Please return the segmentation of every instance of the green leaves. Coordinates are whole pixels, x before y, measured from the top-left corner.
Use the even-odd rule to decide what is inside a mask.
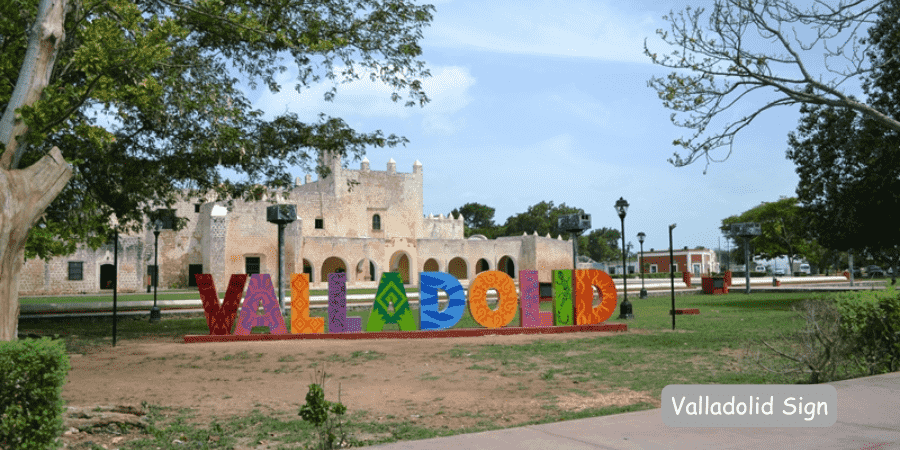
[[[47,211],[46,230],[33,232],[26,251],[29,257],[54,255],[72,250],[75,242],[94,244],[110,232],[109,216],[115,214],[121,231],[140,231],[150,203],[169,205],[189,187],[196,195],[209,192],[240,198],[256,185],[285,186],[294,164],[311,171],[318,151],[328,150],[359,159],[369,146],[394,146],[408,142],[405,138],[378,131],[356,131],[340,118],[320,116],[317,122],[303,123],[292,113],[263,121],[262,112],[252,109],[244,83],[255,89],[260,82],[272,90],[280,89],[275,76],[287,70],[282,59],[289,54],[298,71],[300,87],[319,82],[336,67],[347,67],[347,77],[335,80],[335,86],[365,72],[392,87],[395,101],[408,94],[407,105],[428,102],[421,80],[429,75],[420,57],[422,32],[432,19],[433,6],[420,6],[400,0],[320,1],[276,0],[237,2],[218,0],[81,0],[66,17],[66,38],[58,54],[50,83],[38,102],[20,112],[29,129],[24,139],[28,146],[19,167],[34,163],[56,145],[76,167],[69,185]],[[23,61],[28,29],[34,24],[37,0],[11,0],[0,3],[0,105],[7,104]],[[228,184],[219,173],[219,168],[229,168],[246,176],[246,181]],[[62,231],[61,224],[68,224],[74,229]]]
[[[309,390],[306,396],[306,403],[300,409],[299,414],[303,420],[309,422],[318,429],[320,436],[320,449],[334,449],[336,441],[340,449],[344,436],[341,419],[347,412],[346,406],[339,402],[332,402],[325,400],[323,386],[326,376],[324,368],[315,383],[309,385]],[[341,436],[336,435],[334,430],[340,430]],[[332,413],[336,417],[331,417]]]

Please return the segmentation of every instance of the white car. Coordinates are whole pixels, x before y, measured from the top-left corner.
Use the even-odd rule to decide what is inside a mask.
[[[807,264],[803,263],[805,264],[800,264],[799,268],[799,272],[809,275],[811,273],[811,269],[809,264]]]
[[[785,275],[786,273],[784,268],[778,268],[774,270],[774,274],[777,275]]]

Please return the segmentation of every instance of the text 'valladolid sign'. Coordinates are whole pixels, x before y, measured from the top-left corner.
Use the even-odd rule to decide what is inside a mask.
[[[517,295],[514,279],[502,271],[487,271],[479,273],[470,285],[468,302],[460,282],[450,274],[442,272],[420,272],[420,326],[418,330],[414,314],[409,305],[399,273],[383,273],[364,332],[360,317],[346,317],[346,273],[329,274],[328,334],[324,332],[324,318],[309,317],[309,280],[307,274],[291,274],[291,306],[290,333],[286,328],[269,274],[255,274],[250,276],[249,284],[236,326],[235,321],[247,278],[246,274],[232,274],[224,301],[220,303],[211,274],[197,274],[196,279],[210,331],[210,335],[186,335],[185,342],[217,342],[239,340],[334,338],[414,338],[586,331],[627,331],[626,324],[603,324],[614,312],[617,302],[617,291],[611,277],[601,270],[553,270],[553,312],[540,312],[537,271],[519,271],[521,298]],[[460,320],[467,304],[472,317],[484,329],[452,329]],[[491,309],[487,303],[487,291],[496,289],[499,299],[497,309]],[[447,292],[448,304],[441,312],[438,308],[438,290]],[[251,334],[252,327],[268,327],[271,334]],[[506,327],[515,317],[518,308],[520,315],[520,327]],[[593,307],[594,287],[600,292],[601,303]],[[382,331],[385,324],[397,324],[401,331]]]

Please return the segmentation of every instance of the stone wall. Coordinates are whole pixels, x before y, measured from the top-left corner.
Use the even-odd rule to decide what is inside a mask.
[[[466,285],[480,270],[501,270],[518,279],[518,270],[538,270],[540,282],[550,282],[550,270],[571,268],[571,242],[539,236],[507,237],[494,240],[463,239],[463,218],[423,216],[423,167],[417,160],[410,173],[398,173],[392,159],[384,171],[372,171],[365,159],[358,170],[344,169],[336,159],[326,160],[332,174],[315,182],[310,175],[287,191],[277,192],[273,200],[220,202],[216,205],[207,199],[178,202],[174,207],[178,217],[187,219],[187,226],[180,231],[162,230],[159,235],[160,290],[194,284],[188,278],[190,265],[202,265],[202,273],[212,274],[217,287],[224,290],[231,274],[246,273],[247,257],[260,258],[260,273],[271,274],[275,283],[277,276],[277,246],[278,226],[266,221],[266,208],[275,202],[297,205],[298,219],[285,228],[285,285],[291,273],[310,272],[313,289],[327,288],[326,275],[340,269],[346,272],[348,285],[355,287],[375,287],[383,272],[400,271],[406,284],[418,285],[419,272],[435,270],[452,273]],[[101,265],[112,262],[112,245],[96,250],[81,248],[73,255],[48,261],[28,260],[22,272],[20,294],[29,295],[100,292]],[[147,225],[140,235],[122,236],[120,252],[119,289],[124,292],[146,289],[145,276],[154,260],[154,233]],[[68,261],[83,261],[84,280],[67,281]]]

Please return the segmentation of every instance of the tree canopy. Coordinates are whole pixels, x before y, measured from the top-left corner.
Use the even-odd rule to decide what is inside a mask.
[[[797,131],[789,135],[787,157],[795,162],[800,180],[797,190],[798,198],[811,217],[809,232],[823,247],[839,250],[857,249],[877,253],[881,252],[896,253],[900,228],[900,144],[900,131],[886,126],[881,122],[847,107],[809,105],[801,108],[802,115]],[[869,29],[868,43],[872,45],[867,55],[877,69],[868,74],[863,85],[869,103],[883,109],[891,117],[900,117],[900,61],[897,52],[900,41],[900,1],[892,0],[884,3],[879,11],[879,21]]]
[[[645,54],[656,64],[676,70],[666,77],[652,77],[647,84],[656,91],[664,106],[673,111],[672,120],[674,124],[691,130],[692,136],[674,140],[672,144],[688,150],[686,157],[676,152],[669,161],[676,166],[684,166],[704,156],[707,162],[724,160],[731,153],[735,136],[761,113],[777,106],[800,104],[847,108],[865,116],[885,129],[900,131],[900,122],[888,105],[877,101],[861,102],[846,93],[846,83],[871,74],[900,57],[890,52],[880,59],[865,58],[879,46],[875,37],[864,38],[859,33],[883,16],[893,0],[842,0],[834,5],[816,1],[804,10],[788,0],[716,0],[708,16],[702,8],[673,12],[662,18],[672,24],[669,32],[661,29],[656,32],[666,44],[679,48],[668,55],[661,55],[645,46]],[[749,114],[736,120],[730,120],[734,107],[742,108],[756,93],[775,94]],[[722,160],[712,157],[709,152],[727,146],[728,152]],[[885,35],[896,34],[896,19],[893,25],[885,25]],[[825,70],[817,73],[814,68],[824,55]],[[723,126],[712,122],[717,117],[725,122]]]
[[[291,184],[290,167],[315,168],[317,152],[327,150],[360,158],[368,146],[393,146],[407,142],[399,136],[354,130],[340,118],[320,116],[318,122],[304,123],[292,112],[264,121],[262,111],[253,109],[242,83],[278,91],[277,77],[291,67],[298,72],[298,90],[328,79],[333,83],[326,99],[332,99],[339,84],[364,77],[390,84],[395,102],[407,90],[409,105],[428,102],[420,82],[427,74],[418,42],[431,18],[432,6],[417,6],[401,0],[368,0],[359,2],[280,0],[242,2],[163,0],[70,0],[64,23],[66,40],[58,48],[48,87],[36,103],[21,107],[21,122],[27,129],[18,140],[6,141],[3,163],[12,169],[30,166],[55,146],[73,167],[73,177],[42,218],[46,227],[30,235],[27,255],[44,257],[71,252],[80,241],[98,245],[107,240],[110,215],[116,216],[120,231],[137,231],[153,208],[172,204],[185,188],[197,195],[214,191],[220,199],[241,197],[262,186],[278,188]],[[24,61],[28,31],[37,19],[37,0],[6,1],[0,22],[0,107],[6,110],[4,121],[13,118],[10,99]],[[247,175],[244,181],[232,182],[221,177],[222,167]]]
[[[251,105],[248,94],[259,87],[278,92],[280,76],[293,68],[299,92],[319,82],[331,83],[324,100],[332,100],[340,84],[363,78],[389,85],[394,102],[406,98],[405,105],[423,105],[428,101],[421,82],[429,73],[420,57],[422,32],[432,19],[433,5],[418,5],[406,0],[317,0],[246,0],[10,0],[0,3],[0,242],[0,340],[14,339],[18,315],[18,277],[25,255],[44,257],[69,253],[83,241],[95,247],[106,241],[113,232],[138,232],[157,208],[170,206],[180,197],[213,195],[216,201],[258,195],[260,190],[284,188],[291,182],[290,166],[311,169],[321,152],[360,158],[366,147],[404,144],[406,139],[378,131],[358,132],[338,117],[319,116],[318,121],[306,122],[290,112],[268,119]],[[247,177],[234,183],[221,176],[225,167]],[[328,173],[320,164],[320,176]]]
[[[768,259],[787,256],[789,261],[789,267],[793,267],[793,258],[800,255],[805,255],[809,249],[809,244],[805,230],[807,218],[798,204],[798,198],[782,198],[775,202],[765,202],[738,215],[728,217],[722,220],[722,229],[725,233],[729,233],[730,225],[737,223],[752,222],[760,223],[762,234],[749,240],[754,249],[754,253]],[[734,259],[743,262],[744,258],[744,244],[743,239],[735,239],[738,246]]]
[[[451,211],[452,216],[457,217],[461,215],[464,217],[464,236],[468,237],[474,234],[482,234],[489,238],[495,238],[500,231],[493,219],[495,212],[494,208],[478,203],[470,202],[459,208],[456,208]]]

